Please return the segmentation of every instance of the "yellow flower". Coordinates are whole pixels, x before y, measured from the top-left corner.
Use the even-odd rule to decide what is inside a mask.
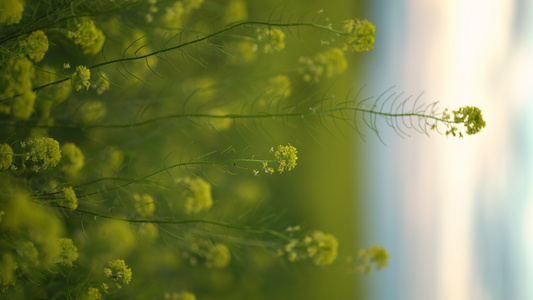
[[[4,252],[3,255],[2,259],[0,262],[0,289],[1,289],[10,285],[14,283],[16,276],[15,277],[15,272],[17,268],[17,264],[15,260],[11,254],[9,253]]]
[[[48,39],[44,32],[40,30],[36,30],[31,33],[28,37],[20,42],[20,46],[24,53],[28,55],[34,62],[38,62],[42,60],[47,51],[49,47]]]
[[[84,156],[81,150],[73,143],[66,143],[61,146],[62,154],[62,168],[64,172],[70,176],[75,175],[84,165]]]
[[[184,179],[184,183],[187,184],[193,195],[186,199],[185,212],[190,215],[191,214],[197,213],[209,210],[213,203],[211,192],[211,185],[207,182],[201,178],[192,178],[188,177]]]
[[[235,59],[231,62],[237,63],[241,63],[243,64],[253,62],[257,57],[257,51],[258,45],[254,42],[243,40],[245,41],[239,41],[231,44],[231,51]]]
[[[101,49],[105,40],[105,37],[102,31],[95,26],[93,20],[87,20],[80,24],[77,24],[77,32],[68,31],[68,37],[74,41],[74,43],[80,45],[83,49],[85,54],[97,54]]]
[[[89,287],[85,293],[81,295],[80,299],[85,300],[102,300],[103,298],[103,297],[99,289],[94,287]]]
[[[18,263],[20,268],[24,272],[28,272],[38,267],[40,263],[39,260],[39,254],[33,242],[27,241],[20,244],[17,248],[17,253],[19,256],[19,261]]]
[[[3,23],[7,25],[18,24],[22,17],[22,13],[24,9],[23,5],[21,1],[15,0],[2,0],[0,3],[0,23]]]
[[[196,300],[196,299],[195,295],[189,292],[185,291],[184,291],[180,293],[180,299],[183,300]]]
[[[326,77],[331,77],[334,75],[339,74],[345,71],[347,67],[347,64],[345,56],[341,49],[337,48],[332,48],[324,52],[320,53],[316,56],[315,61],[319,64],[325,66]]]
[[[88,69],[84,66],[78,66],[76,67],[76,71],[72,76],[72,84],[76,90],[77,91],[81,91],[84,87],[87,91],[88,90],[90,86],[90,80],[91,74],[89,69]]]
[[[471,135],[478,133],[480,130],[486,126],[486,122],[484,121],[482,116],[482,112],[479,108],[475,107],[466,106],[459,109],[460,110],[453,111],[454,119],[452,120],[456,123],[462,123],[466,129],[466,134]],[[459,131],[458,127],[454,125],[448,125],[449,129],[447,130],[446,135],[452,134],[454,137],[459,133],[459,137],[463,137],[463,132]],[[450,119],[450,115],[445,111],[443,114],[443,119],[448,120]]]
[[[100,101],[94,100],[89,100],[80,106],[78,118],[85,124],[95,124],[104,118],[107,114],[107,109],[104,103]]]
[[[312,246],[308,247],[308,252],[309,256],[313,258],[314,263],[317,265],[327,265],[333,263],[337,256],[338,241],[334,236],[330,234],[326,234],[320,231],[315,231],[312,235]]]
[[[136,203],[136,208],[137,214],[138,212],[141,217],[147,217],[152,216],[155,210],[155,205],[154,200],[150,195],[146,194],[141,195],[137,194],[134,194],[133,197]]]
[[[12,105],[11,113],[13,117],[26,120],[31,116],[34,111],[34,106],[36,95],[33,91],[29,90],[25,90],[21,95],[17,96],[15,100]]]
[[[259,31],[258,40],[263,41],[263,52],[269,54],[279,52],[285,48],[285,41],[284,43],[285,36],[284,32],[279,29],[275,28],[266,28]]]
[[[375,41],[374,37],[376,32],[376,28],[371,22],[367,20],[362,20],[357,19],[353,20],[349,20],[345,21],[344,30],[349,36],[344,46],[343,50],[350,50],[354,51],[359,52],[369,51],[373,49],[373,45]]]
[[[225,131],[231,127],[232,123],[232,119],[228,118],[211,118],[209,122],[212,127],[216,130],[220,132]],[[211,115],[218,116],[223,116],[228,114],[228,112],[223,109],[219,108],[215,108],[209,111],[210,116]]]
[[[367,274],[371,272],[373,266],[378,270],[385,268],[388,264],[390,257],[389,253],[384,247],[378,246],[372,246],[365,249],[358,250],[359,264],[356,268],[357,271]]]
[[[313,58],[301,57],[299,62],[305,66],[304,75],[304,80],[317,82],[322,76],[331,77],[335,75],[339,74],[343,72],[347,69],[347,63],[344,52],[339,48],[332,48],[326,51],[316,54]]]
[[[13,154],[13,151],[10,145],[3,143],[5,144],[0,144],[0,170],[7,170],[11,167],[13,159],[13,155],[7,154],[9,153]]]
[[[25,141],[21,143],[21,147],[28,150],[24,153],[26,155],[25,160],[31,160],[33,163],[33,171],[40,171],[45,170],[50,167],[55,167],[59,162],[61,158],[61,150],[57,141],[51,138],[45,137],[39,137],[35,138],[30,138]]]
[[[121,288],[121,284],[118,283],[121,282],[128,285],[132,278],[132,272],[130,268],[125,264],[124,260],[120,259],[116,259],[109,262],[109,268],[104,268],[104,275],[109,278],[113,279],[118,288]]]
[[[65,205],[72,210],[76,210],[76,209],[78,206],[78,200],[74,190],[71,186],[66,186],[62,188],[62,192],[63,192],[65,198],[65,202],[63,204]]]
[[[218,243],[211,246],[206,256],[206,266],[209,268],[223,268],[229,265],[231,259],[231,255],[227,246],[220,243]]]
[[[278,172],[282,173],[286,170],[289,171],[293,169],[297,164],[296,162],[298,158],[297,155],[298,152],[297,149],[289,144],[290,145],[284,146],[280,145],[275,153],[275,155],[278,160]]]
[[[223,20],[225,24],[228,24],[233,23],[239,21],[243,21],[247,19],[248,15],[246,2],[242,0],[232,0],[230,2],[226,8],[225,15],[224,13]]]
[[[59,257],[56,259],[56,263],[58,263],[67,266],[72,267],[72,262],[74,262],[78,257],[78,251],[73,242],[70,238],[59,238],[58,242],[60,249]]]
[[[34,103],[36,96],[32,89],[32,81],[35,76],[34,68],[32,62],[25,58],[16,57],[8,59],[5,72],[0,73],[0,97],[16,97],[11,105],[2,105],[0,108],[1,112],[5,114],[10,114],[19,119],[28,119],[34,111]]]

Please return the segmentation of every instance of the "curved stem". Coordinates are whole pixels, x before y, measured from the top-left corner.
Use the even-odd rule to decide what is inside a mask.
[[[87,214],[103,218],[116,220],[123,221],[131,223],[142,223],[165,224],[206,224],[218,226],[233,229],[257,233],[262,233],[269,234],[276,237],[280,238],[284,240],[291,241],[292,239],[286,235],[277,231],[261,227],[244,225],[240,225],[218,221],[211,220],[193,219],[181,219],[181,220],[172,218],[168,219],[163,218],[159,219],[134,219],[107,215],[87,210],[81,209],[76,209],[75,211],[80,213]]]
[[[55,128],[78,129],[91,129],[95,128],[116,129],[139,127],[163,120],[186,118],[200,118],[223,119],[252,119],[269,118],[296,117],[333,114],[337,112],[350,111],[379,115],[389,117],[417,117],[431,119],[448,124],[457,124],[462,122],[449,119],[444,119],[431,115],[420,113],[390,113],[374,110],[366,109],[358,107],[339,107],[325,110],[285,113],[267,113],[245,114],[236,114],[216,115],[204,113],[198,113],[194,114],[186,113],[173,114],[157,117],[150,119],[131,123],[115,124],[99,124],[91,125],[65,124],[57,123],[52,125],[44,124],[40,125],[38,124],[32,125],[32,127],[41,128]],[[21,125],[31,122],[23,121],[18,122],[0,123],[0,124]]]
[[[345,35],[347,33],[333,29],[327,26],[307,22],[289,23],[278,23],[254,21],[244,21],[229,26],[220,30],[188,42],[174,46],[165,48],[143,55],[133,57],[129,57],[111,60],[96,64],[87,69],[92,69],[102,67],[111,64],[142,59],[163,53],[179,49],[191,45],[204,41],[241,26],[248,26],[259,25],[273,27],[311,27],[330,31],[337,34]],[[71,77],[59,80],[37,87],[33,89],[34,92],[66,81]]]
[[[273,160],[249,159],[244,158],[240,159],[232,159],[217,161],[209,162],[211,161],[197,161],[181,163],[175,164],[156,171],[144,176],[136,178],[101,178],[85,183],[72,187],[77,188],[93,184],[98,182],[110,180],[117,181],[127,181],[126,183],[99,191],[77,195],[78,198],[86,197],[123,188],[137,182],[145,180],[156,175],[174,168],[179,167],[193,165],[213,165],[230,163],[241,162],[251,162],[264,163],[277,162],[280,160]],[[48,194],[35,195],[41,199],[47,199],[46,196],[51,196],[59,193],[46,193]]]

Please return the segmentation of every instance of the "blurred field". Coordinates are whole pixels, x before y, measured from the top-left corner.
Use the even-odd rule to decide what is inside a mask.
[[[18,145],[29,136],[50,136],[62,143],[74,143],[84,152],[85,164],[81,172],[75,176],[60,168],[37,174],[21,171],[12,177],[6,170],[1,177],[4,188],[1,204],[5,207],[19,188],[30,198],[40,194],[55,198],[62,185],[72,185],[79,193],[80,210],[73,212],[54,207],[51,212],[64,226],[64,234],[72,238],[80,253],[76,269],[55,271],[55,280],[70,271],[66,277],[78,282],[67,294],[74,299],[91,278],[102,278],[101,270],[108,260],[123,258],[133,270],[132,284],[108,298],[162,299],[164,292],[191,290],[198,299],[364,299],[366,294],[364,275],[355,273],[353,267],[346,259],[362,247],[361,238],[364,234],[364,199],[360,199],[364,170],[359,169],[361,140],[350,126],[333,118],[324,117],[264,119],[223,119],[196,117],[168,118],[144,125],[119,128],[101,128],[107,124],[129,124],[169,114],[211,114],[215,115],[294,111],[338,103],[350,98],[362,86],[355,76],[365,53],[347,53],[348,71],[312,84],[304,81],[298,69],[300,56],[310,57],[326,48],[320,41],[332,38],[327,33],[308,28],[286,28],[286,46],[280,53],[260,56],[251,63],[242,63],[241,54],[232,42],[256,33],[254,27],[236,30],[179,51],[165,53],[159,61],[156,57],[102,66],[91,71],[108,79],[112,86],[103,93],[93,90],[71,93],[66,100],[56,103],[54,99],[60,91],[50,87],[38,92],[34,112],[29,119],[12,122],[10,117],[3,117],[0,138],[13,146],[14,154],[23,151]],[[190,14],[183,25],[191,27],[183,33],[143,24],[143,10],[132,6],[121,19],[110,14],[94,16],[107,39],[101,54],[88,56],[66,39],[64,29],[46,31],[51,44],[44,60],[38,64],[34,87],[56,81],[55,72],[70,76],[74,69],[60,69],[65,64],[90,66],[115,59],[144,55],[162,47],[182,42],[223,27],[221,12],[227,1],[206,1],[201,8]],[[318,230],[333,234],[340,242],[338,262],[330,266],[316,266],[306,261],[292,263],[272,256],[269,241],[263,236],[203,224],[159,225],[158,242],[147,242],[142,238],[143,225],[108,220],[84,214],[82,209],[125,218],[138,218],[140,213],[131,209],[139,195],[150,194],[156,201],[154,216],[186,219],[183,209],[186,181],[197,176],[209,181],[215,203],[212,209],[189,218],[213,220],[235,224],[265,227],[282,232],[288,227],[299,225],[307,232]],[[342,24],[345,19],[366,18],[363,5],[354,1],[318,1],[248,1],[248,20],[280,22],[309,22]],[[253,170],[262,166],[241,162],[173,168],[120,188],[123,179],[102,180],[98,178],[138,178],[175,164],[192,161],[218,161],[232,159],[269,159],[269,149],[290,143],[298,149],[298,167],[282,174],[254,176]],[[232,257],[230,266],[220,270],[197,266],[192,248],[202,238],[229,244]],[[279,95],[269,94],[269,80],[280,73],[291,79],[291,94],[274,101]],[[52,284],[40,276],[28,277],[41,285]],[[3,244],[2,251],[15,253],[11,245]],[[6,37],[17,33],[1,27]],[[25,295],[44,295],[37,289]],[[65,20],[66,27],[74,28],[74,23]]]

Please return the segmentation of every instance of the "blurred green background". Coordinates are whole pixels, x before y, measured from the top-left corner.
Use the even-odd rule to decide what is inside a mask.
[[[53,105],[52,114],[56,125],[47,130],[31,128],[31,123],[21,123],[19,127],[4,126],[0,132],[12,141],[22,140],[42,130],[62,143],[73,142],[84,151],[86,168],[81,178],[70,180],[77,184],[109,176],[137,177],[152,173],[167,166],[190,160],[221,160],[235,158],[270,158],[269,148],[290,143],[299,150],[298,165],[293,171],[274,175],[253,176],[252,169],[261,167],[243,163],[174,169],[162,173],[141,184],[84,198],[79,203],[84,207],[105,207],[107,213],[124,213],[130,205],[133,193],[149,193],[167,204],[156,209],[158,215],[165,216],[173,209],[172,202],[180,200],[180,191],[170,189],[184,174],[206,177],[212,184],[213,197],[217,204],[201,218],[262,226],[282,231],[289,226],[299,225],[306,231],[319,230],[335,235],[340,242],[338,262],[330,266],[319,267],[309,263],[267,259],[238,243],[232,249],[232,264],[228,270],[208,270],[185,266],[183,261],[175,262],[178,270],[171,270],[172,264],[164,259],[167,250],[161,246],[130,249],[116,241],[102,240],[99,246],[83,241],[86,234],[93,242],[99,240],[104,222],[77,214],[63,217],[69,233],[78,244],[81,253],[99,258],[99,250],[123,255],[134,271],[134,288],[123,292],[127,297],[149,297],[165,288],[191,289],[199,299],[363,299],[367,297],[367,278],[354,272],[353,264],[344,261],[366,245],[362,244],[365,231],[364,170],[360,169],[362,140],[350,125],[329,116],[303,118],[257,119],[237,119],[228,124],[200,118],[169,119],[138,127],[114,129],[90,127],[94,124],[127,123],[171,113],[233,113],[302,111],[310,107],[331,106],[352,98],[365,81],[359,78],[366,53],[347,53],[348,71],[313,84],[304,82],[298,70],[300,56],[310,57],[328,47],[319,41],[335,39],[332,35],[314,29],[290,27],[286,31],[286,47],[280,54],[260,56],[253,64],[233,64],[224,47],[231,49],[231,35],[251,35],[256,28],[238,29],[223,37],[149,60],[150,67],[143,61],[126,62],[97,69],[110,79],[111,89],[100,95],[93,91],[72,94],[67,101]],[[105,60],[148,53],[162,46],[191,38],[201,32],[220,28],[220,10],[229,1],[206,1],[198,12],[192,15],[188,24],[194,29],[170,39],[167,31],[143,25],[139,11],[126,12],[124,19],[111,14],[94,17],[108,39],[104,48],[105,56],[88,57],[64,39],[64,32],[47,32],[52,43],[46,58],[38,67],[59,72],[73,72],[58,69],[64,64],[90,66]],[[332,1],[248,1],[248,20],[291,22],[310,21],[322,24],[332,23],[339,29],[345,19],[367,19],[365,3],[361,1],[330,0]],[[292,93],[280,103],[260,104],[270,77],[286,73],[292,81]],[[168,238],[203,231],[207,236],[231,242],[223,230],[206,227],[182,226],[161,226],[162,235]],[[43,91],[36,102],[36,115],[32,120],[43,124],[49,121],[50,101]],[[80,270],[95,268],[92,260],[80,256]],[[89,186],[85,192],[98,192],[114,184],[105,183],[100,186]],[[32,186],[46,185],[46,176],[30,179]],[[87,127],[70,129],[60,126],[72,122],[85,123]],[[120,167],[112,166],[118,149],[124,158]],[[43,73],[41,84],[55,80]]]

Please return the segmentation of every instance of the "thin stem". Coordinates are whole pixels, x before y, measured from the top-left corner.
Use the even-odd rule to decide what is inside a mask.
[[[172,114],[153,118],[147,120],[130,123],[116,124],[96,124],[92,125],[66,124],[57,123],[52,125],[44,124],[32,124],[32,127],[41,128],[56,128],[79,129],[87,129],[100,128],[111,129],[132,128],[147,125],[159,121],[171,119],[190,118],[232,119],[251,119],[270,118],[297,117],[319,115],[325,115],[332,114],[337,112],[352,111],[390,117],[418,117],[436,120],[448,124],[457,124],[462,122],[449,119],[445,119],[434,116],[421,113],[390,113],[374,110],[366,109],[358,107],[339,107],[325,110],[285,113],[267,113],[245,114],[233,114],[217,115],[202,113],[191,114],[187,113]],[[6,122],[1,122],[0,124],[11,125],[22,125],[26,123],[31,124],[29,121],[21,121],[15,122],[10,121]]]
[[[135,219],[119,217],[102,214],[95,212],[87,210],[81,209],[76,209],[75,211],[80,213],[87,214],[103,218],[116,220],[123,221],[131,223],[142,223],[165,224],[208,224],[227,228],[251,232],[258,233],[262,233],[269,234],[276,237],[280,238],[284,240],[291,241],[291,238],[277,231],[261,227],[244,225],[240,225],[218,221],[197,219],[181,219],[181,220],[172,218],[166,219],[167,218],[153,219]]]
[[[123,58],[106,61],[89,67],[91,69],[102,67],[111,64],[142,59],[163,53],[179,49],[191,45],[204,41],[241,26],[248,26],[259,25],[273,27],[299,27],[297,26],[317,28],[330,31],[337,34],[347,35],[347,33],[326,26],[313,23],[304,22],[294,23],[277,23],[253,21],[245,21],[234,24],[215,32],[185,43],[170,47],[165,48],[143,55],[132,57]],[[70,79],[70,77],[33,88],[33,91],[36,92],[47,87],[55,85],[66,81]]]
[[[147,175],[141,177],[135,178],[102,178],[94,180],[93,181],[74,186],[75,189],[80,187],[90,185],[102,181],[112,180],[121,181],[129,181],[124,184],[109,188],[100,191],[88,193],[77,195],[78,198],[86,197],[119,189],[123,188],[137,182],[145,180],[156,175],[174,168],[179,167],[193,165],[214,165],[230,163],[241,162],[251,162],[264,163],[277,162],[280,160],[272,160],[250,159],[243,158],[241,159],[232,159],[217,161],[197,161],[181,163],[175,164],[156,171]],[[46,193],[48,194],[35,195],[41,199],[49,199],[45,196],[51,196],[59,193]]]

